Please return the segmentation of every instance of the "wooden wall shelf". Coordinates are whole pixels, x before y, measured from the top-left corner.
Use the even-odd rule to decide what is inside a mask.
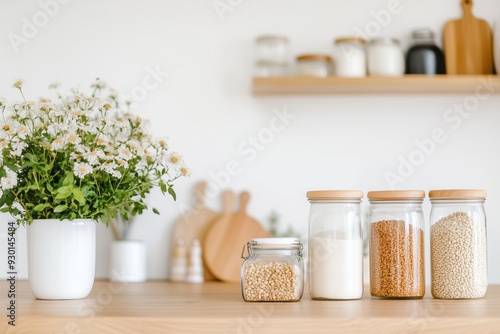
[[[303,77],[253,77],[253,93],[260,95],[283,94],[477,94],[484,94],[489,93],[500,94],[500,75],[488,75],[484,76],[468,75],[440,75],[436,76],[414,75],[406,75],[402,77],[381,77],[349,78],[329,77],[325,78]]]
[[[498,333],[500,329],[500,286],[489,286],[486,298],[471,300],[432,300],[429,289],[423,300],[377,300],[369,297],[369,289],[365,288],[365,294],[362,299],[349,301],[312,301],[306,289],[302,301],[295,303],[245,303],[242,298],[240,285],[211,282],[203,284],[171,283],[160,281],[141,283],[120,283],[97,280],[89,297],[81,300],[35,300],[26,281],[18,281],[16,289],[16,327],[8,326],[6,317],[8,282],[4,280],[0,282],[2,313],[0,333],[66,333],[93,334],[97,333],[118,334],[147,333],[258,333],[262,334],[295,333],[424,333],[428,334],[455,333]]]

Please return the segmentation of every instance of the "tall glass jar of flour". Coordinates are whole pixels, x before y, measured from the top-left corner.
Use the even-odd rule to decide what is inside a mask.
[[[431,291],[434,298],[449,299],[462,299],[481,298],[485,296],[487,289],[487,244],[486,217],[483,205],[486,198],[486,191],[482,190],[462,189],[452,190],[433,190],[428,193],[432,204],[430,222],[431,220]]]
[[[361,299],[363,292],[363,253],[362,220],[360,203],[364,193],[354,190],[323,190],[321,191],[309,191],[306,195],[310,203],[308,251],[309,265],[309,284],[311,299],[338,300]]]

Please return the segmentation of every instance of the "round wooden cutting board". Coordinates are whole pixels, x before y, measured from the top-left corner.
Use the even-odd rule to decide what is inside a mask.
[[[217,278],[226,282],[240,282],[240,270],[242,262],[241,256],[242,248],[253,238],[262,238],[269,237],[269,233],[253,218],[247,215],[247,207],[250,197],[249,192],[242,192],[240,196],[240,210],[231,214],[232,204],[232,193],[225,192],[224,195],[224,214],[215,220],[208,229],[205,235],[205,239],[203,245],[203,254],[205,262],[212,274]]]

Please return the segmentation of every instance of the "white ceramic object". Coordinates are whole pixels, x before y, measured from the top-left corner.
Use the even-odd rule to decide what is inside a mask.
[[[367,52],[368,74],[371,76],[377,76],[396,77],[404,75],[405,69],[405,63],[404,54],[397,40],[389,38],[379,38],[371,41],[368,47]]]
[[[27,228],[28,264],[28,274],[30,286],[33,294],[37,299],[77,299],[86,298],[92,289],[95,275],[96,245],[96,224],[94,220],[82,219],[70,220],[46,219],[39,219],[32,222]]]
[[[493,35],[494,49],[494,59],[496,71],[497,74],[500,74],[500,19],[495,22],[495,23]]]
[[[109,269],[108,276],[111,281],[118,282],[144,282],[147,278],[147,266],[146,245],[141,241],[135,241],[123,240],[121,241],[114,241],[111,246]]]

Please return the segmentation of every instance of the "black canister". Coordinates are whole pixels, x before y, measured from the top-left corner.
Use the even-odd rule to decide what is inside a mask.
[[[413,40],[413,44],[407,52],[406,61],[406,74],[425,74],[429,75],[442,74],[446,74],[444,55],[441,49],[435,45],[433,32],[429,29],[419,29],[412,32]]]

